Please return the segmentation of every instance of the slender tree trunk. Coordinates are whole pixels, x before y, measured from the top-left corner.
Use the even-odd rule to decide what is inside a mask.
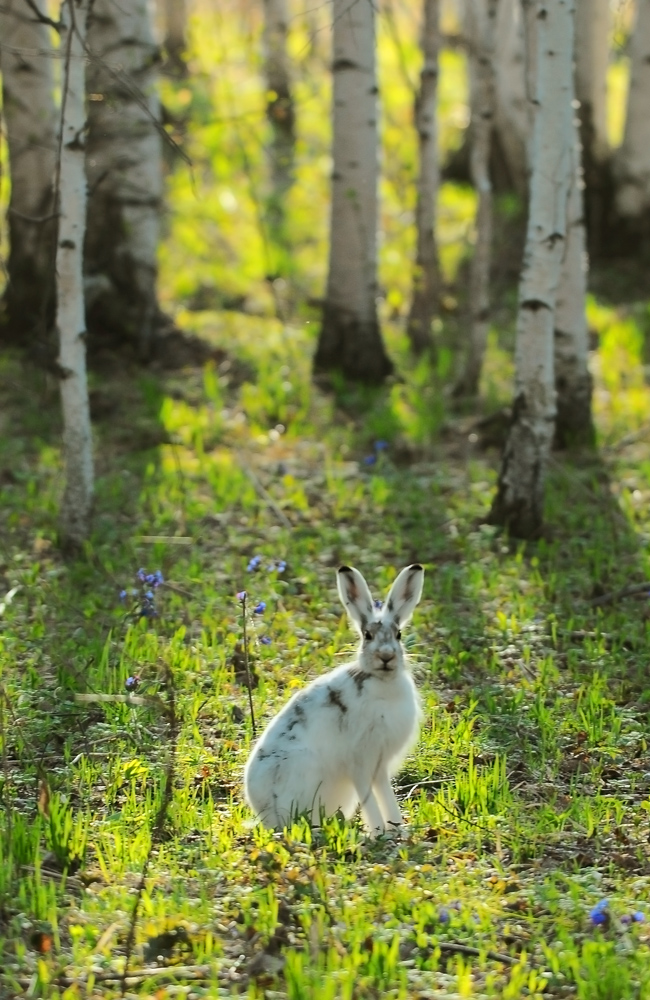
[[[186,76],[187,68],[185,61],[185,53],[187,46],[187,0],[164,0],[164,13],[165,35],[163,45],[166,56],[165,68],[170,75],[181,77]]]
[[[437,310],[440,290],[440,275],[435,232],[435,225],[439,178],[437,131],[437,91],[440,36],[439,17],[440,0],[424,0],[424,20],[422,34],[423,65],[420,76],[420,86],[415,103],[415,124],[418,137],[419,171],[417,186],[416,225],[416,257],[412,300],[407,327],[407,331],[413,351],[418,355],[432,345],[431,324]]]
[[[599,252],[602,240],[606,237],[604,230],[611,191],[610,168],[609,158],[610,152],[607,131],[607,73],[609,57],[610,17],[610,0],[576,0],[576,68],[575,73],[576,97],[580,104],[579,113],[585,188],[584,196],[587,226],[592,247]]]
[[[333,0],[333,164],[328,283],[321,330],[314,362],[315,373],[338,371],[350,379],[372,384],[381,382],[393,369],[385,350],[377,317],[378,127],[374,10],[373,3]]]
[[[623,143],[616,157],[615,165],[618,182],[616,206],[619,213],[624,219],[643,224],[650,209],[650,116],[649,109],[650,87],[650,0],[638,0],[636,24],[631,39],[631,67],[626,122]]]
[[[529,167],[528,152],[531,136],[525,73],[525,44],[521,0],[500,0],[497,16],[495,43],[495,107],[491,165],[491,172],[497,190],[511,190],[524,199],[528,192]]]
[[[56,135],[57,125],[52,66],[54,56],[47,26],[40,22],[25,0],[4,0],[0,13],[0,52],[2,76],[3,108],[8,143],[11,192],[8,216],[10,250],[7,268],[8,280],[3,304],[6,315],[6,328],[2,330],[2,336],[21,343],[46,347],[46,336],[53,328],[55,304],[54,283],[54,260],[56,237],[53,191],[56,156]]]
[[[61,10],[61,50],[64,62],[62,89],[61,141],[59,196],[59,228],[56,261],[57,287],[57,324],[59,336],[59,362],[63,416],[63,445],[65,465],[65,489],[60,516],[61,537],[65,545],[79,546],[88,535],[93,493],[92,441],[86,373],[86,330],[84,304],[83,249],[86,218],[86,184],[84,154],[86,122],[85,99],[85,57],[84,46],[89,0],[64,0]]]
[[[476,87],[475,92],[476,104],[473,110],[471,126],[472,135],[471,166],[472,181],[478,194],[478,204],[476,224],[476,243],[471,267],[470,288],[471,327],[464,373],[455,391],[456,395],[477,396],[489,330],[490,308],[489,294],[493,220],[492,187],[490,175],[490,156],[495,107],[495,79],[494,42],[499,0],[473,0],[474,29],[472,33],[477,43],[470,56],[475,64]]]
[[[576,97],[580,104],[579,112],[583,157],[585,161],[592,159],[599,163],[605,160],[610,152],[607,130],[607,72],[609,57],[610,0],[576,0],[576,26],[575,81]]]
[[[268,207],[268,218],[271,240],[281,252],[286,248],[285,219],[285,200],[292,183],[295,142],[295,115],[291,87],[290,63],[287,47],[288,25],[288,9],[286,0],[264,0],[264,37],[265,75],[268,95],[267,104],[267,115],[272,131],[272,143],[270,151],[271,169],[271,194]]]
[[[556,411],[554,380],[554,320],[557,292],[566,245],[567,204],[573,160],[572,147],[572,128],[574,0],[536,0],[537,20],[537,111],[534,124],[531,192],[525,256],[520,286],[516,350],[516,383],[512,422],[502,461],[497,492],[489,517],[490,521],[505,526],[515,537],[530,538],[537,536],[542,527],[545,473],[553,436]]]
[[[591,411],[592,382],[588,367],[588,331],[586,317],[587,263],[583,195],[583,173],[581,163],[581,145],[577,119],[572,122],[573,136],[573,159],[570,190],[567,209],[566,250],[558,287],[555,315],[554,346],[555,381],[557,397],[557,411],[555,431],[555,443],[559,448],[574,445],[593,445],[595,434]]]
[[[158,51],[154,41],[148,0],[131,0],[127,3],[115,3],[111,0],[94,0],[88,28],[88,43],[93,56],[88,63],[89,127],[86,162],[89,187],[88,222],[86,244],[87,310],[91,336],[102,336],[110,341],[129,341],[145,358],[152,350],[158,311],[156,294],[157,252],[162,195],[162,154],[159,128],[160,110],[156,87]]]

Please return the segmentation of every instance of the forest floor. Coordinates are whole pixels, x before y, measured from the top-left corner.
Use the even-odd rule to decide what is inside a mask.
[[[644,382],[640,314],[590,302],[599,450],[553,456],[544,539],[524,547],[484,524],[498,467],[499,422],[451,411],[442,390],[450,372],[408,361],[402,334],[387,331],[402,378],[382,390],[325,395],[309,383],[310,327],[236,313],[200,312],[180,317],[214,349],[213,361],[175,371],[127,370],[109,358],[91,384],[98,460],[95,531],[82,556],[64,561],[55,539],[61,481],[57,391],[54,381],[7,354],[0,359],[0,730],[0,997],[119,997],[128,952],[127,996],[344,998],[387,997],[574,997],[609,1000],[650,997],[650,751],[648,747],[650,465],[647,455],[650,392]],[[396,781],[406,820],[403,836],[367,841],[359,824],[333,820],[316,832],[301,824],[276,835],[254,826],[242,796],[242,770],[252,739],[242,648],[241,589],[266,609],[248,620],[257,725],[262,727],[293,690],[353,653],[353,637],[336,596],[335,569],[342,560],[360,567],[376,595],[383,595],[398,569],[416,558],[426,566],[425,593],[406,639],[425,710],[421,738]],[[483,417],[508,399],[511,361],[493,340],[485,373]],[[165,580],[157,587],[138,578],[140,568]]]

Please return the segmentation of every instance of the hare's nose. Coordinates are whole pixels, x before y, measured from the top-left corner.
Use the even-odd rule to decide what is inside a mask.
[[[385,665],[391,662],[394,658],[394,654],[391,650],[391,652],[379,652],[379,657]]]

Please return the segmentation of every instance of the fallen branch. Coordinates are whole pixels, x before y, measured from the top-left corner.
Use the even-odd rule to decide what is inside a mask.
[[[250,467],[240,458],[240,464],[243,471],[248,477],[256,490],[284,527],[290,530],[292,529],[292,524],[281,509],[273,499]]]
[[[587,603],[592,606],[602,606],[615,603],[619,600],[632,596],[637,596],[645,593],[650,594],[650,580],[640,584],[622,588],[612,592],[590,599]]]
[[[480,949],[455,942],[438,942],[436,946],[443,952],[445,951],[479,957],[483,954],[489,959],[509,965],[515,965],[521,959],[489,950],[482,953]]]

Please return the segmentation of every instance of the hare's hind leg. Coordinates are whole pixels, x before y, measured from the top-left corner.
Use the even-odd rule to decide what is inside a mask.
[[[375,778],[373,786],[373,790],[384,820],[385,824],[388,829],[394,829],[398,827],[402,824],[402,816],[387,770],[382,768]]]

